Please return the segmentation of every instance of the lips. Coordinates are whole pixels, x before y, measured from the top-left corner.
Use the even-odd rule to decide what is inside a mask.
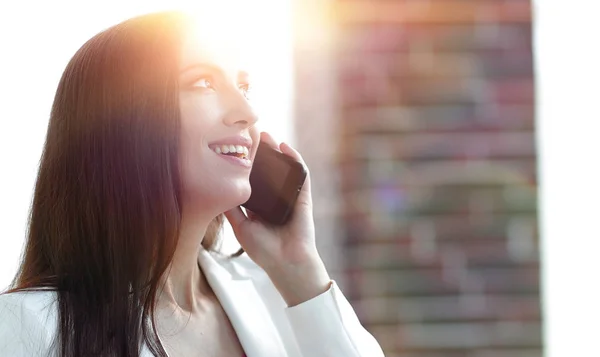
[[[222,155],[230,157],[235,157],[242,160],[246,160],[250,161],[250,153],[252,146],[252,140],[243,136],[236,136],[223,139],[209,144],[209,148],[218,155]]]

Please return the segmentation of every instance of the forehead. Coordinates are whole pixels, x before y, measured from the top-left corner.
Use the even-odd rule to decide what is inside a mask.
[[[180,61],[180,69],[199,64],[210,64],[219,67],[228,74],[236,75],[241,71],[247,72],[249,67],[244,55],[248,53],[241,35],[236,36],[226,23],[215,26],[208,21],[204,21],[200,18],[193,22],[186,30],[183,34]]]

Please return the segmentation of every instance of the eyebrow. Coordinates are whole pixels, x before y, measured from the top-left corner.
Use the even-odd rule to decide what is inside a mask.
[[[187,72],[197,69],[202,69],[206,70],[207,69],[211,71],[216,72],[224,77],[224,73],[223,69],[216,65],[208,63],[196,63],[185,67],[185,68],[180,71],[181,76]],[[249,76],[248,72],[244,71],[238,71],[237,80],[246,80]]]

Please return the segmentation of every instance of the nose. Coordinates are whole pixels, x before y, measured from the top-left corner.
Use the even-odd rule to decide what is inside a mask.
[[[228,102],[228,109],[223,118],[224,124],[228,126],[238,126],[244,128],[250,127],[254,125],[258,120],[258,118],[247,101],[245,97],[238,92],[237,95],[232,95]]]

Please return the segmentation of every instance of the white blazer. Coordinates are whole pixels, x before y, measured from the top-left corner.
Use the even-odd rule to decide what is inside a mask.
[[[199,263],[210,285],[227,314],[248,357],[384,357],[383,352],[375,339],[360,323],[352,307],[334,282],[328,291],[310,300],[289,308],[264,271],[245,254],[237,258],[229,259],[202,249],[199,254]],[[0,356],[23,357],[46,356],[57,333],[57,308],[55,292],[48,290],[38,290],[0,295]],[[145,344],[141,352],[141,357],[153,357]]]

